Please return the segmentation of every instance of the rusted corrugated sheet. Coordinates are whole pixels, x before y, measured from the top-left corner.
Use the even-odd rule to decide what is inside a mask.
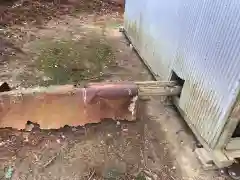
[[[142,24],[141,29],[135,32],[141,31],[145,33],[138,34],[141,45],[134,44],[139,50],[141,56],[149,65],[155,74],[159,75],[164,79],[168,79],[171,75],[171,70],[174,70],[185,82],[180,100],[180,106],[186,114],[192,125],[211,148],[214,148],[225,125],[228,119],[229,113],[235,100],[239,90],[240,50],[240,1],[236,0],[231,1],[225,0],[218,0],[214,1],[208,0],[203,1],[199,0],[148,0],[150,1],[139,0],[137,4],[144,4],[144,6],[136,6],[133,0],[126,1],[125,25],[127,33],[131,27],[132,19],[134,16],[134,22]],[[134,40],[137,35],[133,36],[129,37]],[[141,22],[137,15],[141,14]],[[133,16],[133,12],[138,12]],[[133,41],[135,44],[139,41]]]
[[[57,129],[66,125],[73,126],[84,125],[88,123],[97,123],[104,119],[123,120],[130,120],[128,121],[136,120],[137,102],[138,99],[137,94],[137,86],[132,83],[119,83],[117,84],[97,84],[91,85],[85,88],[76,88],[72,85],[56,86],[45,88],[39,88],[4,92],[0,94],[0,128],[11,127],[17,129],[24,129],[26,124],[28,121],[39,124],[41,129]]]

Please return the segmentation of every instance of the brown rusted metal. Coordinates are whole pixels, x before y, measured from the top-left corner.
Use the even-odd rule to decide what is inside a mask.
[[[47,88],[41,88],[29,89],[18,91],[14,91],[4,92],[0,94],[0,128],[11,127],[17,129],[24,129],[27,122],[28,121],[39,124],[41,129],[57,129],[66,125],[75,126],[84,125],[88,123],[97,123],[104,119],[125,120],[131,121],[136,119],[137,103],[137,86],[133,83],[107,84],[100,84],[90,84],[85,88],[77,88],[71,85],[59,86],[55,86]]]

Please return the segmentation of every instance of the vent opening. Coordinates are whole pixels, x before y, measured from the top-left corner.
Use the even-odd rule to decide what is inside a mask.
[[[172,71],[170,80],[172,81],[176,81],[179,86],[183,87],[185,82],[185,80],[181,78],[173,71]],[[177,96],[180,98],[181,94],[181,93]]]
[[[234,132],[232,138],[240,137],[240,123],[239,123]]]

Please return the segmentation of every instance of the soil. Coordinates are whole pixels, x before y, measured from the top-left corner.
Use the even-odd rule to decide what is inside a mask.
[[[155,98],[148,101],[141,101],[140,113],[137,122],[128,122],[124,121],[118,122],[107,120],[97,124],[90,124],[83,127],[67,127],[57,130],[40,130],[33,127],[29,131],[18,131],[11,129],[0,129],[0,179],[42,180],[46,179],[57,180],[71,179],[94,180],[106,179],[141,180],[149,179],[164,180],[200,180],[225,179],[224,177],[220,177],[214,172],[204,172],[199,165],[192,150],[195,142],[179,115],[173,107],[164,104],[162,99]],[[36,86],[47,86],[53,84],[64,84],[73,83],[83,85],[90,81],[152,80],[151,76],[136,54],[129,46],[129,42],[118,29],[123,24],[123,7],[104,1],[78,1],[74,0],[64,1],[35,1],[26,1],[2,3],[0,7],[5,13],[1,14],[0,59],[0,81],[7,81],[13,89],[18,89]]]

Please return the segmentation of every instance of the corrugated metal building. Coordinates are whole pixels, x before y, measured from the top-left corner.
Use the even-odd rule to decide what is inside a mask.
[[[240,91],[240,0],[234,0],[230,1],[226,0],[163,0],[126,0],[124,28],[128,37],[142,58],[150,68],[157,78],[164,80],[170,80],[174,71],[181,79],[185,80],[179,102],[179,107],[184,113],[184,118],[187,122],[199,140],[210,153],[213,154],[214,160],[219,166],[227,166],[218,162],[222,162],[229,161],[236,157],[240,157],[240,141],[237,137],[233,139],[232,135],[239,121],[239,114],[235,107],[235,115],[231,114]]]

